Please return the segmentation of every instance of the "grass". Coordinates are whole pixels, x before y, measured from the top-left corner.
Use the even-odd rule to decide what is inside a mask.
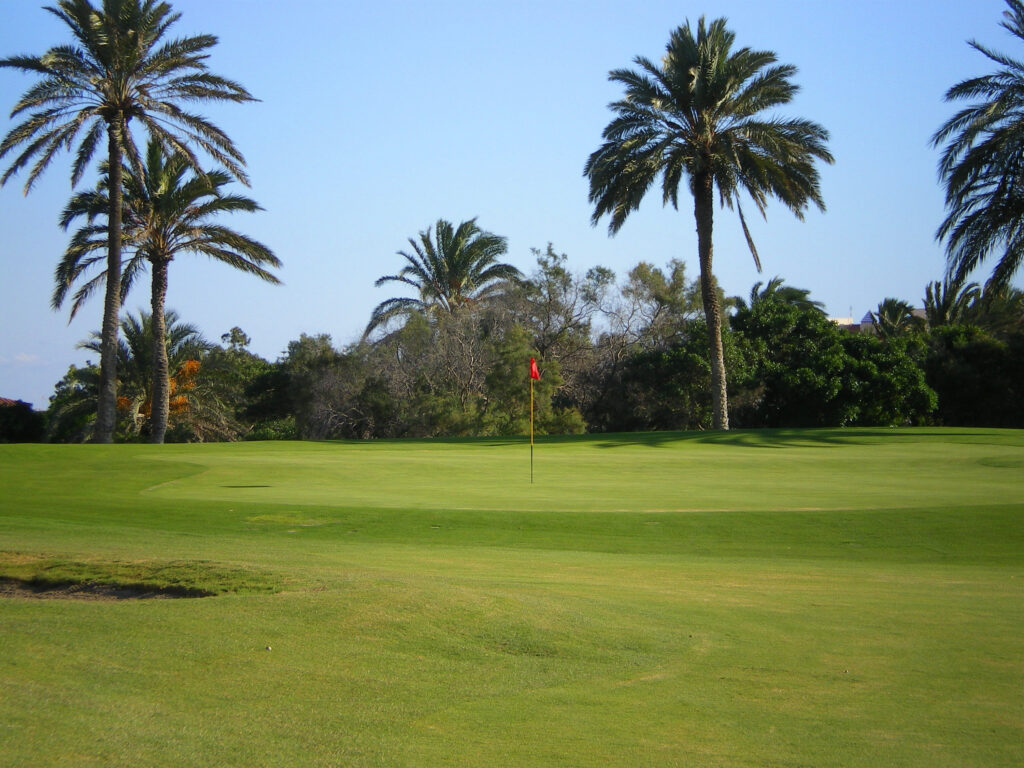
[[[220,595],[208,599],[100,602],[0,599],[0,765],[424,766],[1018,766],[1024,757],[1024,433],[993,430],[828,430],[603,436],[537,442],[535,484],[529,485],[529,448],[521,441],[480,440],[173,446],[0,446],[0,575],[27,580],[44,575],[127,583],[174,583]]]

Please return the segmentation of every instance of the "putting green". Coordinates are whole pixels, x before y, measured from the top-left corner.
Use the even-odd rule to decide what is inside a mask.
[[[699,511],[768,510],[889,509],[937,503],[943,506],[1011,503],[1019,501],[1024,464],[1024,449],[1013,433],[928,430],[901,432],[855,431],[740,433],[732,435],[642,435],[538,442],[534,451],[534,483],[530,483],[528,444],[501,440],[294,444],[172,447],[163,454],[174,463],[187,456],[195,469],[187,476],[145,488],[154,497],[266,504],[441,510],[515,510],[646,513]]]

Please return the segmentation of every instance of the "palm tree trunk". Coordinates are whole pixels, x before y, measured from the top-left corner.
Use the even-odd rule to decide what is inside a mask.
[[[150,443],[163,443],[167,427],[169,412],[169,369],[166,342],[166,330],[164,306],[167,288],[168,262],[163,260],[152,261],[152,274],[151,319],[153,339],[153,370],[151,410],[151,432]]]
[[[108,227],[108,252],[104,309],[101,331],[101,351],[99,392],[96,423],[94,427],[93,442],[111,444],[116,423],[116,403],[118,323],[120,309],[122,216],[122,161],[123,121],[116,120],[108,124],[109,196]]]
[[[722,320],[721,309],[712,268],[713,244],[712,240],[713,222],[713,177],[709,172],[696,177],[694,185],[696,225],[697,229],[701,292],[707,327],[711,376],[711,389],[713,412],[713,429],[720,430],[729,430],[727,387],[722,340]]]

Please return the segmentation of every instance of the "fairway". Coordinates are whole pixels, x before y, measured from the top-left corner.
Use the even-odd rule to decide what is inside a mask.
[[[520,439],[174,445],[0,445],[0,576],[19,579],[106,570],[132,582],[174,584],[217,596],[189,599],[74,600],[0,597],[0,766],[1020,766],[1024,760],[1024,434],[1015,431],[951,429],[848,429],[592,436],[538,439],[531,485],[529,444]]]

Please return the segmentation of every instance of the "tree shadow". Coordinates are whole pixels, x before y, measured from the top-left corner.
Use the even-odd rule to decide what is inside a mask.
[[[736,446],[766,449],[779,449],[810,445],[819,446],[863,445],[902,440],[918,441],[925,439],[947,440],[951,437],[962,435],[962,431],[955,429],[905,429],[879,427],[875,428],[787,428],[745,429],[725,431],[658,432],[626,433],[588,436],[598,438],[597,447],[609,449],[630,446],[662,447],[667,445],[690,442],[702,444]]]
[[[971,429],[968,434],[958,427],[900,428],[874,427],[819,427],[815,428],[758,428],[723,431],[662,431],[619,433],[594,433],[578,435],[549,435],[535,436],[534,442],[538,445],[579,444],[594,444],[597,448],[610,449],[634,446],[643,446],[655,448],[682,443],[691,443],[773,449],[811,445],[819,446],[864,445],[900,440],[917,441],[929,439],[942,441],[965,436],[977,440],[986,430]],[[529,445],[529,435],[502,437],[465,437],[389,438],[361,441],[335,440],[314,441],[326,443],[349,443],[407,444],[413,442],[448,445],[471,445],[483,448],[493,448]]]

